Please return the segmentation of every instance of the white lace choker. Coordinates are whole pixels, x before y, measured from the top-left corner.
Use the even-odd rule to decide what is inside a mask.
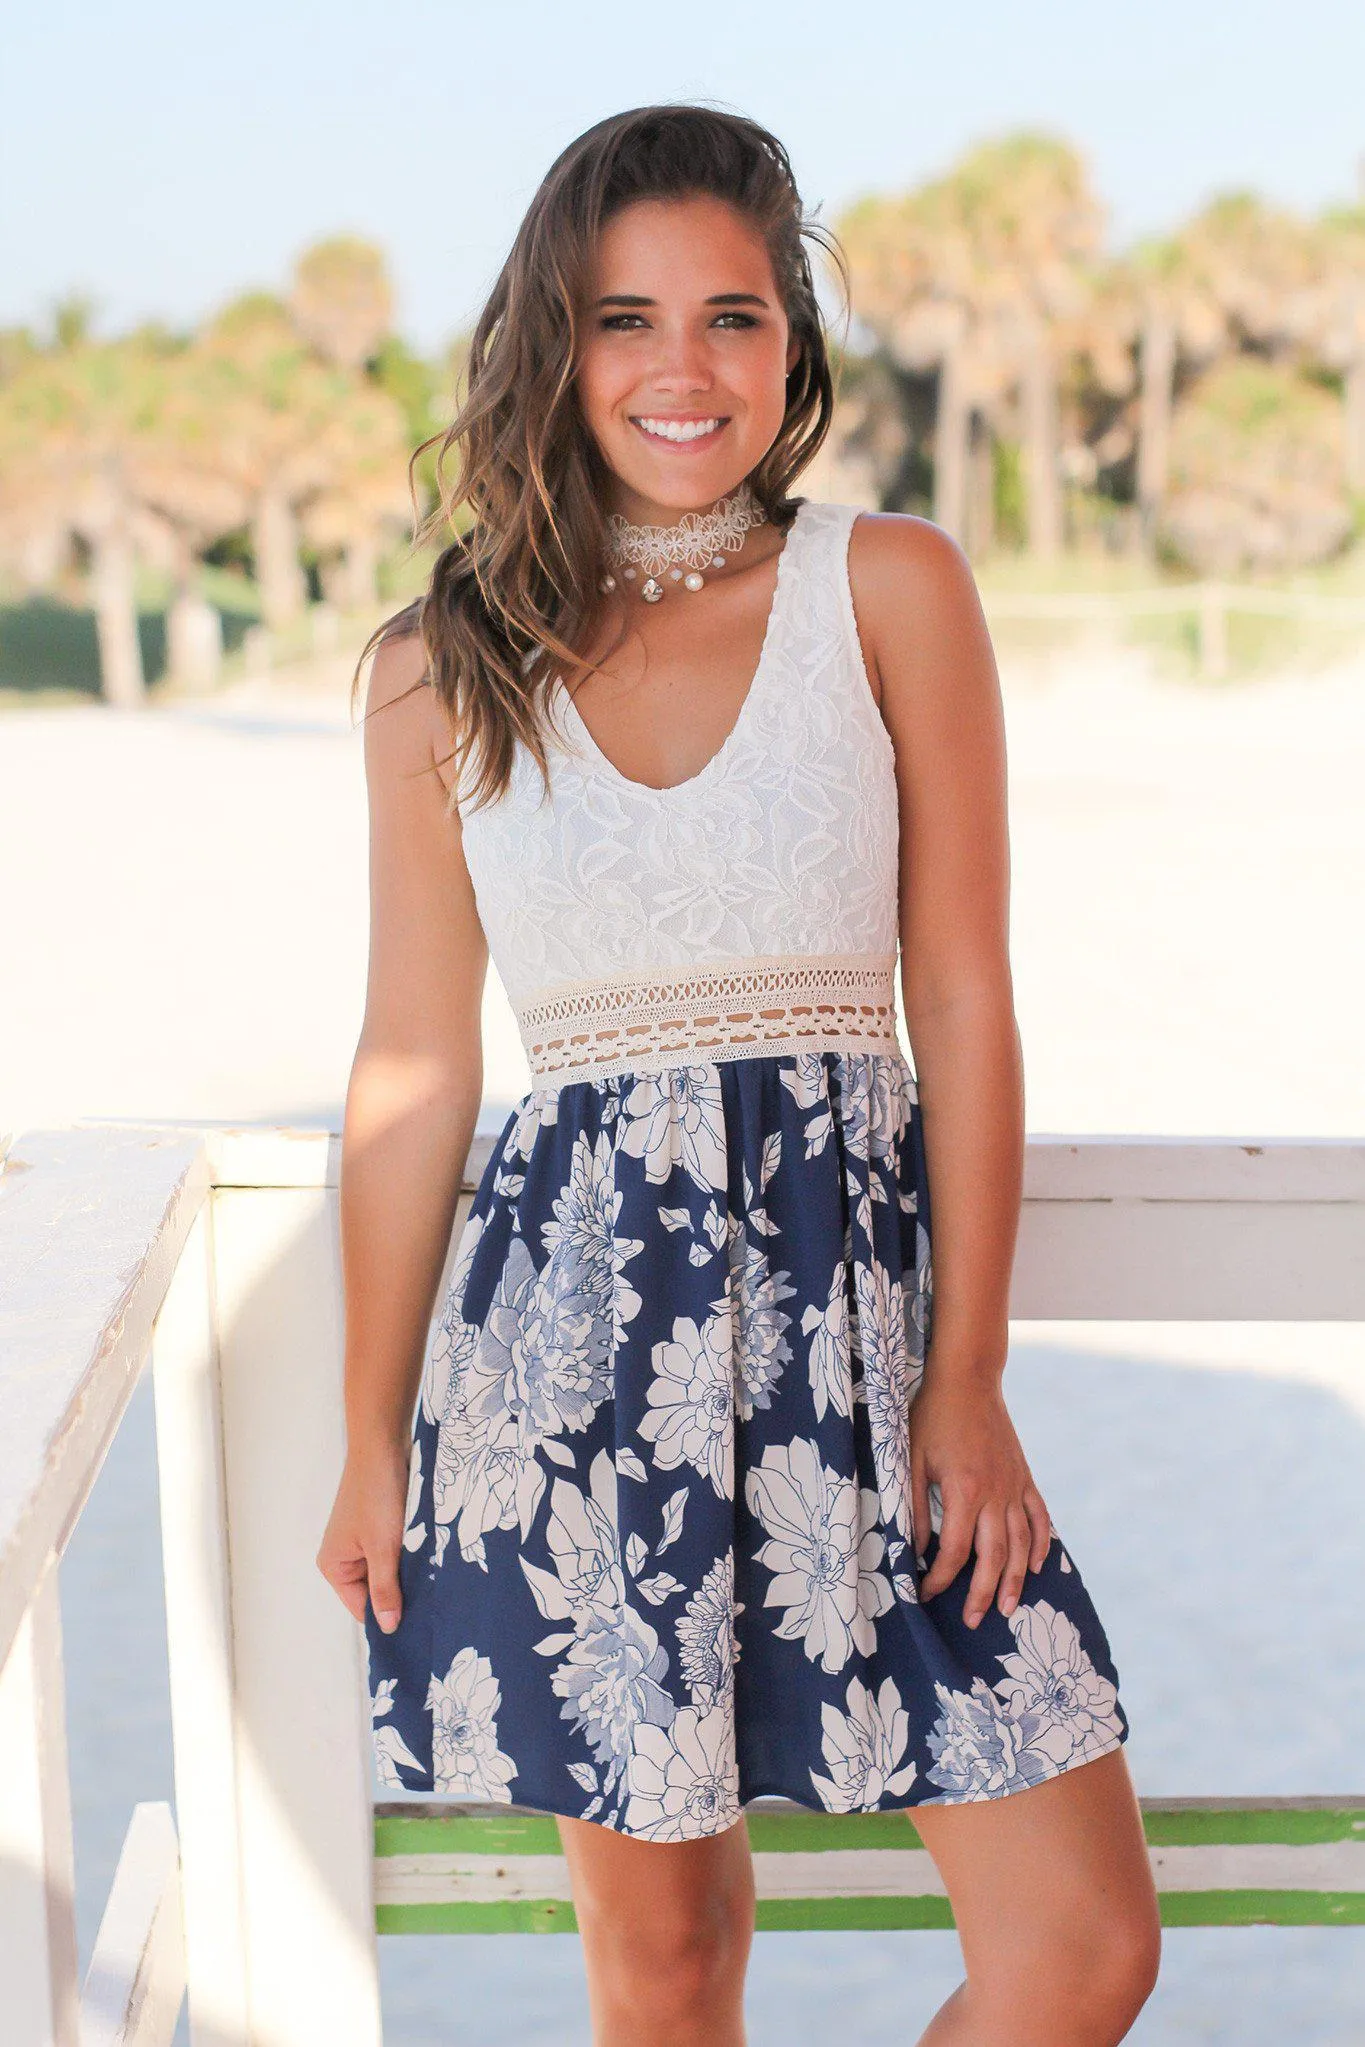
[[[765,522],[767,515],[746,481],[707,513],[688,512],[674,525],[637,525],[614,513],[608,517],[608,559],[628,581],[634,581],[641,568],[646,572],[640,595],[648,602],[658,602],[664,594],[663,575],[694,592],[704,587],[703,568],[720,569],[725,565],[725,553],[738,551],[748,530]],[[616,588],[616,578],[609,568],[598,585],[605,595]]]

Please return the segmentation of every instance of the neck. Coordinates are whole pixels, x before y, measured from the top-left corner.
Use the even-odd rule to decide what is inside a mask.
[[[609,513],[624,519],[629,525],[675,527],[686,517],[705,516],[728,503],[746,490],[746,480],[742,480],[720,497],[707,499],[695,505],[676,506],[659,503],[620,484],[611,495],[608,505]]]

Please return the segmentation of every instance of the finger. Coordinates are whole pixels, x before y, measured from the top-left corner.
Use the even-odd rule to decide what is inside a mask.
[[[976,1515],[970,1495],[957,1492],[950,1488],[944,1497],[944,1510],[937,1555],[920,1588],[921,1599],[932,1598],[953,1582],[971,1554]]]
[[[1024,1507],[1029,1519],[1032,1532],[1029,1566],[1034,1573],[1041,1570],[1048,1556],[1052,1540],[1050,1512],[1035,1486],[1030,1485],[1024,1492]]]
[[[335,1584],[334,1587],[343,1604],[352,1617],[363,1625],[366,1618],[367,1595],[363,1580],[358,1582]]]
[[[991,1604],[1008,1556],[1008,1545],[1003,1512],[996,1504],[988,1503],[981,1508],[976,1521],[975,1547],[977,1559],[964,1604],[964,1620],[969,1627],[976,1627]]]
[[[928,1473],[924,1461],[912,1455],[912,1499],[911,1506],[913,1543],[917,1565],[922,1569],[931,1529]]]
[[[392,1632],[397,1626],[401,1617],[402,1604],[397,1577],[397,1552],[386,1552],[373,1554],[369,1559],[369,1596],[379,1627],[386,1632]]]
[[[1022,1504],[1014,1501],[1007,1503],[1005,1516],[1008,1544],[1007,1560],[1001,1578],[997,1603],[1002,1614],[1008,1616],[1016,1606],[1022,1591],[1029,1563],[1032,1532],[1030,1520]]]
[[[325,1551],[320,1551],[315,1561],[320,1572],[354,1618],[363,1623],[366,1610],[366,1569],[363,1557],[335,1558]]]

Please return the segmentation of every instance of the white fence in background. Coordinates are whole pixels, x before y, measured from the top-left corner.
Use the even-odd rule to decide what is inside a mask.
[[[0,1165],[0,1995],[4,2047],[166,2047],[187,1989],[194,2047],[379,2047],[374,1816],[362,1636],[313,1563],[342,1460],[342,1332],[336,1203],[339,1139],[326,1133],[90,1124],[17,1136]],[[1365,1143],[1036,1137],[1028,1145],[1024,1210],[1010,1307],[1015,1318],[1365,1320]],[[78,1982],[56,1567],[147,1359],[154,1374],[177,1806],[136,1805],[89,1970]],[[1250,1884],[1256,1848],[1218,1847],[1220,1883]],[[472,1149],[456,1234],[489,1154],[483,1137]],[[1334,1894],[1365,1894],[1365,1879],[1350,1873]],[[1346,1857],[1365,1857],[1352,1825]]]
[[[1280,591],[1221,581],[1200,582],[1115,592],[1041,593],[983,593],[983,605],[991,628],[1007,623],[1110,624],[1146,617],[1191,617],[1195,624],[1198,672],[1207,680],[1225,678],[1229,667],[1228,621],[1236,613],[1283,620],[1303,626],[1322,626],[1356,631],[1365,639],[1365,604],[1360,599],[1315,592]]]

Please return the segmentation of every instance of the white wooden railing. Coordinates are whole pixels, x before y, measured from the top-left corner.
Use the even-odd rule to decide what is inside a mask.
[[[1302,627],[1322,626],[1343,631],[1355,638],[1365,635],[1365,604],[1359,597],[1312,591],[1279,590],[1243,583],[1208,580],[1127,590],[1066,593],[983,591],[983,604],[992,629],[1015,623],[1109,626],[1144,618],[1191,618],[1195,629],[1198,673],[1207,680],[1223,679],[1229,671],[1229,618],[1237,614],[1277,620]]]
[[[188,1990],[193,2047],[380,2047],[375,1928],[573,1925],[553,1840],[541,1823],[421,1804],[374,1807],[362,1636],[313,1565],[342,1458],[341,1307],[336,1206],[339,1141],[329,1133],[87,1124],[17,1136],[0,1163],[0,2031],[6,2047],[166,2047]],[[1032,1137],[1010,1311],[1017,1319],[1365,1320],[1365,1142]],[[136,1805],[88,1971],[78,1982],[57,1566],[147,1359],[154,1374],[176,1803]],[[1365,1919],[1365,1804],[1357,1798],[1148,1803],[1148,1833],[1167,1917],[1173,1924],[1259,1918],[1337,1923]],[[912,1830],[786,1810],[761,1816],[760,1924],[950,1924]],[[471,1150],[456,1235],[489,1153],[483,1137]],[[523,1851],[537,1867],[534,1884],[514,1867]]]

